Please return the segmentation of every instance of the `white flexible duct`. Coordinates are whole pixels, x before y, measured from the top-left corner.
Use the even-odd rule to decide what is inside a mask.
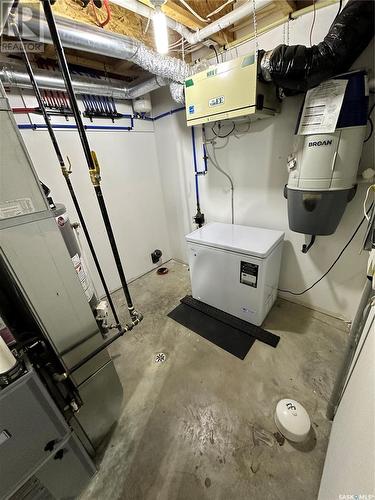
[[[179,59],[167,56],[160,55],[137,40],[82,23],[56,16],[56,23],[62,43],[66,48],[72,48],[96,54],[100,54],[106,56],[131,61],[153,74],[158,76],[183,83],[192,71],[190,66]],[[33,13],[36,14],[28,22],[28,26],[34,36],[37,35],[40,40],[46,43],[52,43],[47,23],[44,19],[39,19],[37,13]],[[13,33],[8,31],[7,34],[14,37]]]
[[[57,26],[62,43],[66,47],[103,55],[133,62],[156,76],[149,80],[134,87],[130,98],[135,98],[174,81],[182,84],[193,71],[189,65],[179,59],[160,55],[137,40],[85,24],[76,22],[68,19],[56,16]],[[28,25],[34,37],[36,34],[40,40],[46,43],[52,43],[46,20],[38,18],[38,13],[33,12],[33,17],[28,21]],[[7,35],[14,36],[12,32],[7,31]]]

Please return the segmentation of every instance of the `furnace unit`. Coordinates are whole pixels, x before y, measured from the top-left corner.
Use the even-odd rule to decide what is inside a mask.
[[[193,298],[256,325],[261,325],[276,299],[277,292],[284,235],[281,231],[221,223],[213,223],[200,228],[186,236]]]

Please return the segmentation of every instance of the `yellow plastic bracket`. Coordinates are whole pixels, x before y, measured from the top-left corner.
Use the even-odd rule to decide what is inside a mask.
[[[91,151],[91,154],[93,161],[95,167],[93,169],[89,169],[89,172],[92,184],[96,187],[100,185],[101,178],[100,173],[100,167],[95,151]]]

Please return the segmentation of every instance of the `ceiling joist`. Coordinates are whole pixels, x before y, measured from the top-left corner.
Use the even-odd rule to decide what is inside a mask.
[[[208,25],[207,24],[199,20],[191,13],[172,0],[168,0],[163,6],[162,9],[165,15],[194,31],[195,31]],[[211,39],[221,45],[224,45],[233,40],[233,34],[226,30],[223,30],[211,36]],[[151,8],[154,8],[149,0],[138,0],[143,4]],[[224,2],[211,1],[211,5],[215,5],[216,8]],[[210,12],[209,8],[208,12]]]

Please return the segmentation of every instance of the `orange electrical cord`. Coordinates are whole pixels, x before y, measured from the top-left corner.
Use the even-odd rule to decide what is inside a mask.
[[[105,20],[101,22],[97,14],[97,9],[95,5],[93,0],[89,0],[92,7],[97,25],[103,28],[111,19],[111,12],[109,4],[109,0],[103,0],[104,8],[105,6],[107,16]]]

